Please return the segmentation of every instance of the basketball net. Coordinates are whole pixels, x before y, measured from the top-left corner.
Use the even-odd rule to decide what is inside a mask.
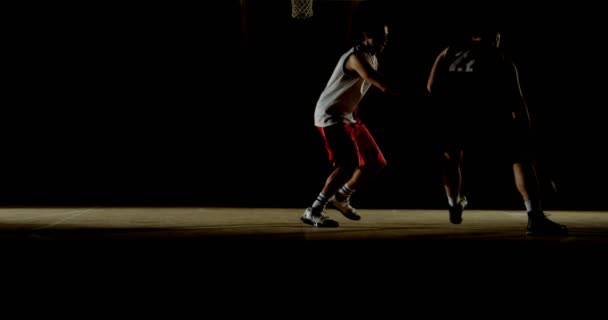
[[[291,0],[292,8],[292,18],[299,19],[304,19],[309,18],[313,16],[313,0]]]

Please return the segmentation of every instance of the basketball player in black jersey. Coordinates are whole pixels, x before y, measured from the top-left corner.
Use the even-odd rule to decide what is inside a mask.
[[[525,100],[520,87],[517,67],[500,46],[500,32],[470,32],[463,41],[445,49],[436,57],[427,82],[427,89],[440,117],[440,146],[442,154],[442,180],[449,204],[449,215],[451,223],[459,225],[462,221],[462,213],[467,203],[466,197],[462,194],[462,169],[464,150],[481,150],[488,155],[506,156],[512,165],[516,186],[523,199],[528,215],[528,234],[567,234],[566,226],[553,222],[546,217],[542,210],[531,140],[531,124]]]

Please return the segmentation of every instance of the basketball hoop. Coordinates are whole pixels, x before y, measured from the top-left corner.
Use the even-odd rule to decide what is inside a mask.
[[[292,18],[299,19],[304,19],[309,18],[313,16],[313,0],[291,0],[292,8]]]

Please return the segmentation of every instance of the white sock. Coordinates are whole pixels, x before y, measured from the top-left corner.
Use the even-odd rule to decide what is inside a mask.
[[[317,211],[323,211],[325,208],[328,202],[328,198],[322,193],[320,193],[317,197],[313,204],[312,203],[312,208],[316,210]]]
[[[339,200],[346,199],[355,191],[346,184],[345,184],[338,190],[337,194],[339,194]]]
[[[457,204],[461,204],[463,207],[466,206],[466,200],[465,196],[461,195],[458,195],[455,200],[453,197],[448,196],[448,205],[449,203],[450,207],[453,207]]]
[[[455,199],[452,197],[448,196],[448,203],[450,207],[454,207],[455,203]]]
[[[541,211],[541,207],[539,201],[525,200],[524,202],[527,212],[537,211]]]

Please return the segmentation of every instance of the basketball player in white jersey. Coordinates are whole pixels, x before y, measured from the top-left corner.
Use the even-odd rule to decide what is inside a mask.
[[[314,114],[314,123],[323,137],[333,170],[327,179],[323,188],[311,206],[306,209],[301,219],[305,223],[318,227],[338,227],[338,222],[323,214],[328,203],[349,219],[358,221],[361,217],[357,210],[350,205],[350,195],[386,166],[386,160],[371,134],[361,120],[357,116],[357,110],[362,99],[372,86],[387,94],[398,95],[390,89],[383,75],[378,72],[378,59],[376,55],[384,49],[388,34],[388,25],[371,21],[362,28],[363,41],[350,49],[341,56],[326,86],[317,102]]]

